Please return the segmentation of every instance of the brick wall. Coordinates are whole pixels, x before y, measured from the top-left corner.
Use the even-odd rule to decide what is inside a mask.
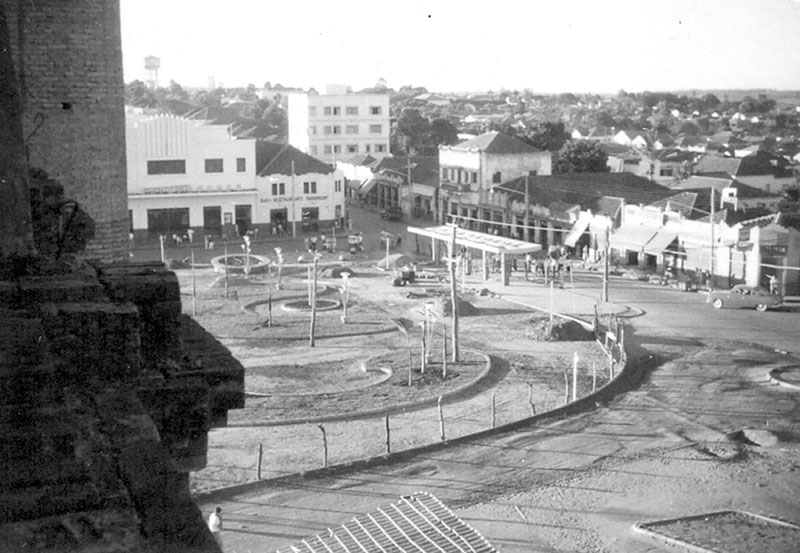
[[[43,169],[65,186],[65,197],[78,201],[96,222],[96,238],[89,244],[87,256],[108,261],[128,258],[128,224],[124,124],[124,95],[119,0],[38,0],[34,2],[2,2],[8,21],[15,65],[22,93],[24,133],[31,165]]]

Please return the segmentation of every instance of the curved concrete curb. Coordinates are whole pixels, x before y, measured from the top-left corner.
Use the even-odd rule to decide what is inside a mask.
[[[774,368],[769,371],[769,381],[774,383],[782,387],[797,391],[800,391],[800,384],[793,383],[786,380],[782,377],[782,373],[787,370],[795,369],[800,370],[800,367],[794,366],[784,367]]]
[[[262,423],[251,423],[229,424],[225,428],[270,427],[279,426],[302,425],[311,423],[336,422],[354,420],[361,420],[373,417],[383,416],[416,411],[425,408],[437,405],[439,396],[416,401],[393,405],[389,407],[351,413],[300,419],[292,419]],[[480,351],[471,351],[479,356],[484,358],[485,362],[483,370],[473,379],[441,395],[444,400],[464,392],[476,385],[489,375],[493,366],[489,355]]]
[[[226,500],[241,494],[254,493],[268,487],[294,484],[326,477],[330,477],[378,466],[383,466],[411,459],[419,455],[432,453],[449,447],[511,432],[540,423],[553,422],[595,409],[598,404],[610,401],[623,389],[636,381],[645,373],[649,363],[655,363],[655,358],[649,357],[636,364],[626,363],[614,379],[593,393],[561,407],[494,428],[448,440],[424,445],[393,453],[381,455],[328,467],[267,479],[248,482],[197,494],[192,496],[198,501]]]

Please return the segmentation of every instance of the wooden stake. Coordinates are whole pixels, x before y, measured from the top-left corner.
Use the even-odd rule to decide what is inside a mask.
[[[564,371],[565,389],[565,404],[569,403],[569,395],[570,397],[569,391],[570,393],[569,379],[568,375],[566,371]]]
[[[442,403],[442,396],[440,396],[437,401],[438,412],[440,424],[440,433],[441,441],[446,441],[445,429],[445,425],[444,421]]]
[[[261,471],[262,464],[263,450],[263,444],[259,443],[258,457],[257,472],[257,480],[261,480],[262,476]]]
[[[496,424],[496,394],[497,393],[493,392],[491,398],[491,428],[494,429]]]
[[[390,418],[388,414],[385,417],[385,423],[386,445],[386,453],[389,454],[391,453],[390,436]]]
[[[192,288],[192,315],[196,317],[196,288],[195,265],[195,257],[194,250],[192,247],[191,252],[191,266]]]
[[[447,378],[447,333],[446,324],[443,320],[443,341],[442,348],[443,346],[442,369],[442,376],[443,380]]]
[[[227,241],[224,245],[224,256],[223,258],[225,267],[224,278],[224,297],[227,299],[229,296],[229,282],[228,277],[229,273],[228,268],[228,260],[227,258],[228,254]]]
[[[578,362],[579,358],[577,352],[573,355],[573,372],[572,395],[572,401],[577,401],[577,384]]]
[[[528,396],[528,400],[531,412],[531,416],[535,416],[536,412],[535,407],[533,400],[533,391],[532,384],[528,383],[528,389],[529,391]]]
[[[596,362],[593,362],[592,365],[593,378],[592,389],[593,394],[596,390],[597,375],[596,370]]]
[[[328,467],[328,447],[326,433],[324,426],[322,424],[318,424],[318,428],[319,428],[322,434],[323,444],[323,467]]]

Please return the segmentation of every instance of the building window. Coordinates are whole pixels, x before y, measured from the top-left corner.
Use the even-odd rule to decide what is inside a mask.
[[[323,131],[325,135],[330,135],[332,132],[332,126],[328,125],[325,125]]]
[[[365,144],[365,153],[370,153],[371,149],[371,145],[367,144],[366,146]]]
[[[471,171],[471,183],[476,184],[477,184],[477,172],[473,171],[472,173]]]
[[[384,144],[376,144],[375,147],[375,151],[379,153],[385,153],[386,151],[386,145]]]
[[[341,145],[333,145],[333,153],[341,153]]]
[[[378,134],[382,132],[382,125],[378,124],[374,124],[376,125],[370,125],[369,129],[371,134],[372,133],[378,133]]]
[[[158,160],[156,161],[147,161],[147,175],[153,175],[178,174],[186,174],[186,160]]]
[[[316,145],[312,145],[309,147],[309,151],[311,155],[317,155],[318,153],[318,148]]]
[[[205,159],[205,173],[223,173],[223,159],[219,158],[215,158],[213,159]]]
[[[236,158],[236,162],[237,172],[246,172],[246,158]]]
[[[502,179],[501,172],[500,173],[499,171],[494,173],[492,177],[492,181],[494,184],[498,184],[502,182],[501,177]]]
[[[274,182],[272,184],[272,195],[274,196],[285,195],[285,183],[281,182],[280,183]]]
[[[311,135],[316,135],[317,133],[317,127],[315,126],[310,126],[308,129],[308,134]]]
[[[347,149],[348,153],[358,153],[358,145],[352,144],[348,145],[347,144]]]
[[[341,108],[337,106],[327,106],[325,107],[324,108],[324,115],[329,116],[336,116],[340,115],[340,112]]]
[[[440,167],[440,179],[446,181],[447,179],[447,168],[442,167],[441,169]]]
[[[347,106],[346,109],[346,115],[358,115],[358,107],[356,106]]]
[[[673,168],[671,167],[664,167],[660,168],[660,176],[665,177],[669,177],[673,176]]]
[[[370,110],[371,115],[381,115],[382,111],[382,108],[379,106],[372,106],[371,105]]]
[[[454,182],[455,180],[455,169],[451,168],[447,171],[449,171],[449,181]]]
[[[308,111],[309,118],[310,117],[316,117],[317,115],[317,107],[315,106],[309,106]]]
[[[303,185],[303,193],[306,194],[315,194],[317,191],[317,183],[314,181],[310,181],[308,182],[304,182]]]
[[[350,135],[354,134],[358,134],[358,129],[359,129],[358,125],[347,125],[346,128],[346,134],[350,134]]]
[[[336,125],[332,127],[332,134],[336,135],[341,134],[341,126],[337,125]]]
[[[331,145],[324,145],[323,148],[323,150],[325,154],[329,154],[332,153],[332,149]]]
[[[337,179],[336,181],[335,179],[335,192],[341,192],[342,188],[342,181],[341,179]]]
[[[189,208],[169,208],[165,209],[157,209],[147,210],[148,231],[169,235],[174,233],[182,235],[185,230],[189,227]]]

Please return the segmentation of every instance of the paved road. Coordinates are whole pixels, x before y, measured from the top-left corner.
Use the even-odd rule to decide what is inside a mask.
[[[662,551],[630,534],[631,525],[644,517],[674,513],[645,495],[634,505],[620,503],[626,491],[606,492],[581,490],[580,476],[604,467],[608,473],[631,473],[629,463],[640,457],[685,450],[687,446],[701,444],[705,450],[721,452],[731,445],[725,434],[742,427],[768,427],[790,445],[800,441],[799,395],[777,389],[766,379],[767,368],[787,363],[787,357],[771,352],[776,348],[800,354],[796,340],[800,314],[793,307],[783,312],[713,311],[699,295],[614,278],[611,288],[611,300],[642,308],[643,315],[629,320],[628,342],[632,360],[642,368],[641,381],[631,383],[627,392],[594,411],[557,422],[493,436],[441,451],[421,455],[402,463],[321,479],[297,479],[279,486],[267,486],[255,493],[199,505],[206,513],[219,501],[227,516],[226,552],[270,551],[343,523],[355,515],[394,501],[400,495],[426,489],[441,498],[504,552],[561,551],[556,543],[586,544],[580,550]],[[793,519],[800,510],[800,485],[789,471],[787,481],[772,494],[759,494],[759,482],[752,482],[747,508]],[[573,290],[554,292],[559,309],[565,311],[599,297],[600,283],[595,274],[578,274]],[[551,294],[541,286],[515,280],[505,289],[494,283],[489,286],[510,299],[547,307]],[[728,468],[717,466],[704,479],[676,489],[690,497],[693,488],[715,490],[714,478],[728,477]],[[719,498],[706,492],[692,499],[699,506],[719,507]],[[635,476],[646,483],[650,477],[660,499],[674,492],[658,487],[658,473]],[[579,492],[596,494],[573,510],[568,496]],[[793,467],[797,468],[797,449],[786,447]],[[542,489],[556,490],[551,498],[535,496]],[[748,479],[732,471],[730,481]],[[545,498],[553,505],[541,513]],[[593,519],[591,532],[586,517]]]

